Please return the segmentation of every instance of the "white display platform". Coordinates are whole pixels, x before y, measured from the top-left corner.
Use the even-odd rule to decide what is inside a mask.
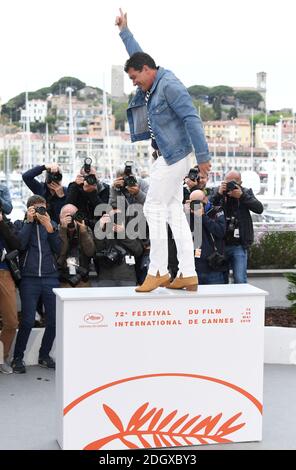
[[[57,373],[57,408],[58,442],[63,449],[118,449],[179,446],[262,440],[263,357],[264,341],[264,308],[266,292],[247,284],[200,286],[198,292],[175,291],[163,288],[147,293],[136,293],[133,287],[66,289],[54,289],[57,299],[57,326],[56,349]]]

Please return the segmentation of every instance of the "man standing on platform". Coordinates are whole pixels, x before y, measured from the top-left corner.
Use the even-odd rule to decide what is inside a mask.
[[[134,85],[138,87],[137,93],[132,99],[127,110],[127,115],[129,123],[132,142],[151,139],[155,161],[152,165],[149,188],[144,207],[144,213],[148,222],[151,245],[149,271],[143,284],[136,288],[136,292],[147,292],[161,286],[177,289],[197,290],[198,281],[195,270],[191,232],[182,207],[184,175],[188,174],[190,166],[190,156],[193,146],[201,173],[207,173],[210,169],[210,158],[202,124],[187,89],[176,77],[173,73],[161,67],[157,67],[153,59],[148,54],[144,53],[127,26],[127,14],[120,9],[120,16],[116,17],[116,24],[119,28],[121,38],[126,48],[130,58],[125,65],[125,69]],[[167,222],[170,226],[176,243],[179,263],[179,271],[175,279],[170,284],[170,278],[168,270]]]

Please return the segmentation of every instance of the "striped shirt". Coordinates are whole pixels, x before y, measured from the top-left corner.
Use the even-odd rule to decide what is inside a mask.
[[[151,122],[150,121],[148,112],[147,111],[148,126],[151,138],[151,144],[154,149],[158,150],[158,148],[156,140],[151,126]],[[150,96],[151,93],[150,90],[147,90],[145,96],[146,107],[148,104],[148,103]]]

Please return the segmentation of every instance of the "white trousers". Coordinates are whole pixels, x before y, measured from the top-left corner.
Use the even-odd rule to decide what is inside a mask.
[[[171,165],[167,164],[161,155],[152,165],[150,176],[149,188],[144,206],[144,213],[149,226],[149,233],[151,245],[150,252],[150,263],[148,273],[155,276],[159,270],[159,275],[165,275],[168,271],[168,251],[167,228],[166,223],[168,222],[171,228],[176,245],[179,264],[179,270],[178,275],[183,274],[183,277],[195,276],[194,250],[191,232],[184,212],[182,203],[183,199],[183,181],[190,168],[190,159],[191,153],[188,156],[177,162]]]

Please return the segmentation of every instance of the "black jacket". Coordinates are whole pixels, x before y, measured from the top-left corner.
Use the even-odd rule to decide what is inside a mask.
[[[36,166],[22,174],[22,178],[25,183],[30,190],[35,194],[44,197],[47,203],[47,211],[53,221],[54,220],[59,225],[59,217],[61,209],[65,204],[67,191],[67,187],[63,187],[64,192],[64,196],[60,198],[56,194],[52,195],[46,183],[42,183],[35,179],[37,175],[38,176],[42,174],[42,172],[46,170],[45,165],[40,166]]]
[[[221,205],[225,214],[226,220],[231,217],[235,217],[238,221],[239,235],[240,235],[239,244],[246,248],[252,244],[254,240],[253,224],[250,212],[251,211],[258,214],[262,213],[264,209],[262,204],[255,196],[251,188],[249,189],[241,187],[243,193],[240,199],[232,198],[226,195],[220,195],[217,188],[210,201],[215,205]],[[226,238],[226,245],[231,245],[232,243],[227,241],[227,236]]]
[[[129,281],[136,285],[136,272],[134,263],[131,265],[126,263],[125,257],[123,258],[123,262],[120,264],[109,265],[105,264],[103,260],[97,257],[96,258],[95,263],[98,274],[98,280],[123,281]],[[142,255],[143,251],[143,242],[139,239],[107,239],[100,240],[95,237],[96,253],[100,253],[111,248],[111,247],[118,246],[124,250],[127,255],[138,257]]]
[[[72,204],[76,206],[85,216],[85,221],[87,225],[93,229],[95,224],[99,217],[96,218],[94,215],[95,209],[99,204],[108,204],[109,200],[110,188],[108,184],[100,182],[97,183],[97,191],[88,192],[84,191],[82,187],[75,182],[71,182],[68,187],[67,196],[65,204]]]
[[[21,244],[16,235],[14,229],[13,224],[7,219],[3,215],[3,219],[0,223],[0,259],[1,261],[2,249],[6,249],[7,254],[8,253],[14,250],[20,250]],[[0,262],[0,269],[8,269],[6,261]]]

